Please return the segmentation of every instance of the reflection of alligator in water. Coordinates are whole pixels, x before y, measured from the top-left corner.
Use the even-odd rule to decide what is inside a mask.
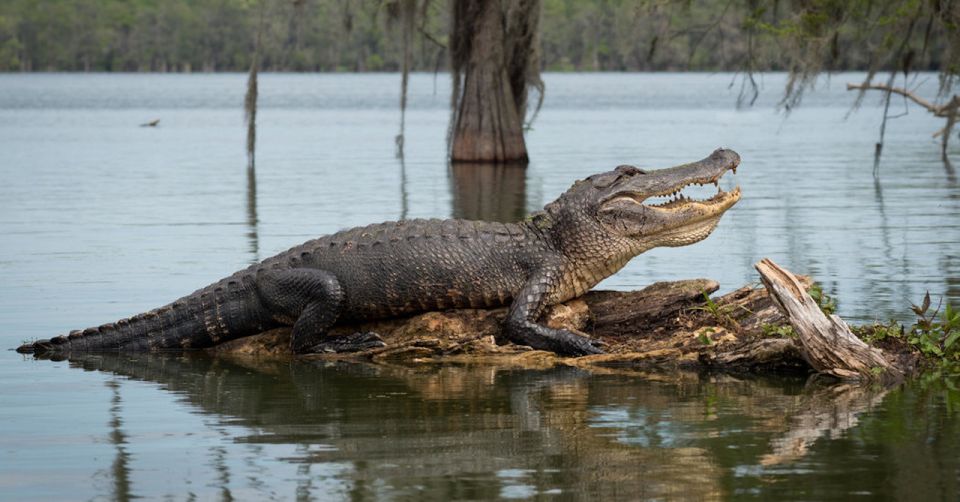
[[[612,498],[638,493],[703,498],[717,492],[716,471],[698,448],[684,448],[668,456],[661,450],[640,449],[610,440],[605,429],[592,427],[591,397],[598,391],[601,401],[612,398],[625,402],[628,389],[595,379],[580,370],[569,368],[545,371],[447,366],[425,369],[344,363],[232,362],[197,353],[176,356],[169,354],[74,354],[69,363],[76,368],[104,371],[159,384],[166,390],[181,396],[201,413],[219,416],[237,432],[236,425],[249,427],[247,434],[232,437],[236,443],[300,445],[297,455],[282,460],[301,465],[348,465],[334,476],[353,485],[352,491],[361,495],[412,496],[428,500],[495,499],[518,483],[539,494],[561,489],[563,493]],[[243,459],[229,460],[217,469],[245,469]],[[223,476],[241,483],[244,476],[236,472]]]
[[[562,492],[593,498],[723,498],[734,467],[793,461],[809,451],[783,457],[783,446],[802,436],[807,444],[819,435],[806,416],[834,417],[827,426],[833,435],[856,423],[856,414],[875,406],[883,394],[849,388],[802,387],[802,381],[762,380],[743,381],[727,377],[702,378],[688,373],[638,378],[626,372],[597,376],[571,368],[537,371],[481,366],[407,367],[338,363],[228,361],[199,354],[177,356],[160,354],[127,355],[75,354],[70,365],[157,383],[183,398],[201,413],[219,416],[232,427],[233,443],[293,445],[297,455],[282,460],[301,465],[346,465],[332,475],[363,495],[415,496],[430,499],[465,498],[496,498],[512,483],[526,483],[534,493]],[[242,480],[243,459],[224,458],[221,451],[215,462],[224,480]]]
[[[713,231],[723,214],[740,199],[740,191],[719,192],[708,200],[693,200],[677,194],[688,185],[716,183],[726,172],[737,167],[740,157],[731,150],[716,150],[708,159],[650,173],[625,165],[578,182],[545,209],[519,224],[460,220],[418,220],[386,223],[348,230],[308,242],[248,268],[166,306],[129,319],[20,346],[19,352],[64,354],[85,351],[137,351],[206,347],[292,323],[291,345],[295,353],[322,351],[331,347],[323,337],[335,323],[395,317],[432,310],[511,306],[503,327],[506,335],[514,342],[567,355],[580,355],[600,352],[592,339],[570,330],[550,328],[538,323],[546,308],[578,296],[625,265],[633,257],[653,247],[687,245],[703,239]],[[354,340],[359,348],[379,341],[362,335]],[[350,342],[336,346],[351,348]]]

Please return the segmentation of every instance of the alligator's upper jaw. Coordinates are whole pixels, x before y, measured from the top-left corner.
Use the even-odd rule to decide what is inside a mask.
[[[695,162],[666,169],[652,171],[634,177],[616,189],[605,198],[604,203],[619,198],[628,198],[649,208],[659,211],[675,211],[685,208],[698,208],[709,213],[721,213],[736,203],[740,198],[739,186],[728,192],[719,189],[719,180],[728,170],[735,173],[740,161],[739,155],[732,150],[718,149],[705,159]],[[695,185],[703,186],[715,184],[719,191],[711,197],[698,199],[683,193],[683,189]]]
[[[684,209],[699,209],[706,216],[713,215],[724,212],[741,199],[741,191],[739,186],[728,192],[718,188],[717,193],[710,198],[698,198],[683,193],[683,189],[695,184],[701,186],[705,184],[696,182],[676,187],[674,191],[668,194],[658,194],[653,197],[647,197],[643,202],[645,206],[656,211],[669,212],[678,212]],[[665,197],[654,198],[660,196]]]

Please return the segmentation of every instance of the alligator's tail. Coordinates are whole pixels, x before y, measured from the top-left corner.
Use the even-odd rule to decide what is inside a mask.
[[[263,312],[253,284],[244,277],[232,276],[167,305],[133,317],[91,328],[73,331],[68,334],[24,344],[17,348],[17,352],[44,355],[68,354],[74,352],[139,352],[168,349],[188,349],[209,347],[225,341],[258,333],[275,325]]]

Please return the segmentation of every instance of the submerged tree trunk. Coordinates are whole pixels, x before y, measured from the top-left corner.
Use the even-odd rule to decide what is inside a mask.
[[[514,0],[506,10],[500,0],[462,0],[454,2],[453,23],[451,33],[451,57],[454,82],[452,105],[454,109],[451,125],[451,160],[467,162],[524,162],[528,159],[523,134],[523,127],[525,95],[518,95],[517,88],[525,90],[528,78],[526,70],[537,63],[523,58],[515,58],[516,54],[530,55],[536,38],[529,35],[529,30],[513,29],[517,23],[534,27],[539,16],[539,1]],[[517,43],[526,44],[518,50]],[[526,35],[515,40],[517,34]]]
[[[245,120],[247,127],[246,145],[247,165],[248,171],[252,173],[255,167],[256,127],[256,120],[258,93],[258,64],[255,51],[255,57],[251,65],[248,76],[247,89],[245,97]]]
[[[261,0],[254,47],[248,78],[244,104],[245,120],[247,127],[246,150],[248,162],[248,177],[252,175],[255,165],[256,131],[256,119],[258,99],[258,75],[260,60],[261,39],[263,30],[264,16],[264,4]]]

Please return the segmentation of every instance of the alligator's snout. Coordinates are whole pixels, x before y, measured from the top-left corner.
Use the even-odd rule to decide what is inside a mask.
[[[729,191],[721,190],[719,181],[728,172],[735,172],[741,161],[740,157],[734,150],[718,149],[702,160],[665,169],[649,171],[618,169],[621,176],[613,183],[601,189],[599,217],[601,221],[618,232],[637,240],[639,248],[686,245],[705,238],[715,227],[723,213],[737,203],[742,196],[739,186]],[[706,196],[703,189],[684,190],[695,185],[701,187],[711,185],[717,186],[716,194]]]
[[[684,188],[694,185],[702,186],[712,184],[718,187],[718,196],[735,194],[739,198],[739,186],[730,193],[719,190],[719,180],[728,171],[735,173],[741,159],[735,151],[727,149],[718,149],[702,160],[665,169],[650,171],[635,170],[632,175],[611,186],[601,199],[601,203],[606,203],[619,198],[628,198],[638,203],[645,204],[648,200],[665,196],[674,198],[667,203],[683,201],[690,198],[680,193]],[[656,207],[666,207],[658,202],[650,205]]]

